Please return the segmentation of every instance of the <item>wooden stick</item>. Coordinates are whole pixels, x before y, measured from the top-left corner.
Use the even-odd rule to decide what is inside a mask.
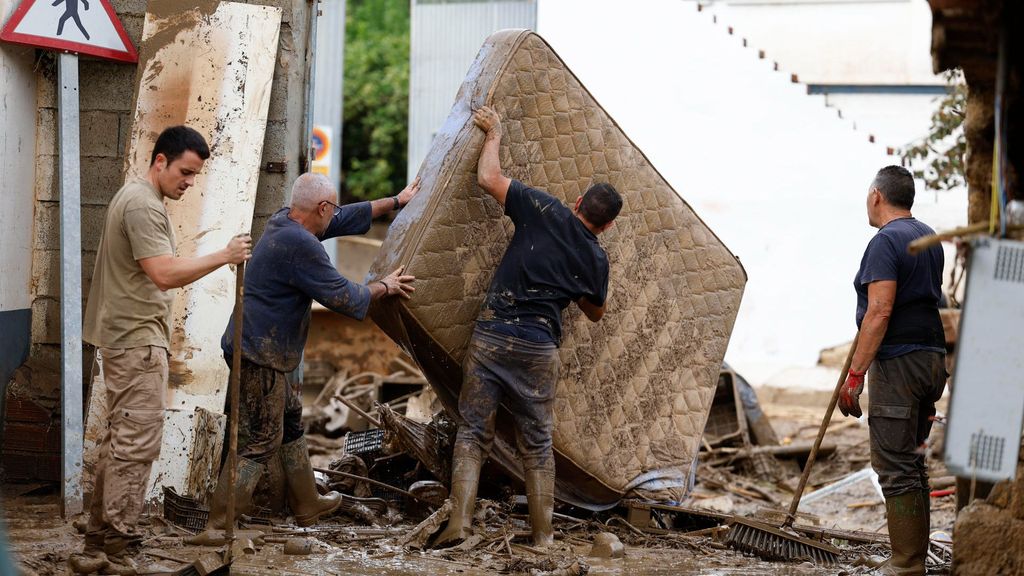
[[[334,397],[354,411],[369,422],[371,424],[377,428],[381,428],[381,425],[379,421],[371,416],[360,408],[354,403],[347,399],[342,394],[336,394]]]
[[[179,557],[160,550],[145,550],[141,553],[158,558],[172,561],[183,564],[191,564],[192,561],[183,559]]]
[[[234,540],[235,516],[235,486],[237,482],[238,448],[238,432],[241,360],[243,352],[242,345],[244,283],[245,262],[237,264],[236,271],[236,283],[234,311],[234,323],[232,366],[229,383],[230,391],[229,451],[228,460],[228,484],[229,488],[226,509],[225,538],[228,544],[226,554],[226,562],[231,563],[231,551]]]
[[[854,509],[878,506],[884,503],[880,501],[863,501],[861,502],[857,502],[851,503],[846,506],[849,509]]]
[[[799,483],[792,500],[786,519],[783,524],[783,528],[791,527],[796,517],[798,506],[823,439],[827,430],[837,403],[859,341],[859,330],[854,338],[840,374],[828,407],[824,415],[814,444],[809,454]]]
[[[393,490],[404,495],[433,506],[434,503],[419,497],[410,492],[394,486],[369,478],[345,472],[321,468],[313,467],[314,470],[325,474],[348,478],[363,481],[387,489]]]
[[[944,241],[958,237],[987,232],[990,227],[988,220],[931,235],[924,236],[916,239],[908,245],[907,250],[911,255],[915,255],[928,248]],[[1024,225],[1007,225],[1007,231],[1011,231],[1024,230]]]

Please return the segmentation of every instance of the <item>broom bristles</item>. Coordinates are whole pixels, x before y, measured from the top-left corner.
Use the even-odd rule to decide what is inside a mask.
[[[822,565],[832,565],[838,562],[840,550],[831,545],[784,532],[776,527],[745,519],[733,518],[731,522],[727,542],[731,546],[741,551],[753,554],[767,560],[776,560],[793,561],[806,560]]]

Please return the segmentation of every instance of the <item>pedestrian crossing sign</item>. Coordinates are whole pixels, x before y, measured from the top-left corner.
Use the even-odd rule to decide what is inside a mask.
[[[138,62],[137,51],[128,37],[109,0],[22,0],[0,32],[0,40],[8,42],[65,52],[88,55],[132,63]]]

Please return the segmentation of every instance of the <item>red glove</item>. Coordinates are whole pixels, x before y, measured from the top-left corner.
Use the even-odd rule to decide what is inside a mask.
[[[865,371],[858,372],[850,368],[845,382],[840,393],[838,404],[841,412],[845,416],[861,417],[862,411],[859,403],[859,399],[864,387]]]

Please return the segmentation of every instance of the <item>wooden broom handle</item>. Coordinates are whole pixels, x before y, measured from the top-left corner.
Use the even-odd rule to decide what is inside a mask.
[[[794,523],[796,513],[818,451],[829,425],[848,372],[852,363],[852,359],[858,345],[859,331],[854,338],[846,358],[828,407],[824,415],[814,444],[810,451],[798,486],[794,494],[788,513],[782,527],[790,527]]]

